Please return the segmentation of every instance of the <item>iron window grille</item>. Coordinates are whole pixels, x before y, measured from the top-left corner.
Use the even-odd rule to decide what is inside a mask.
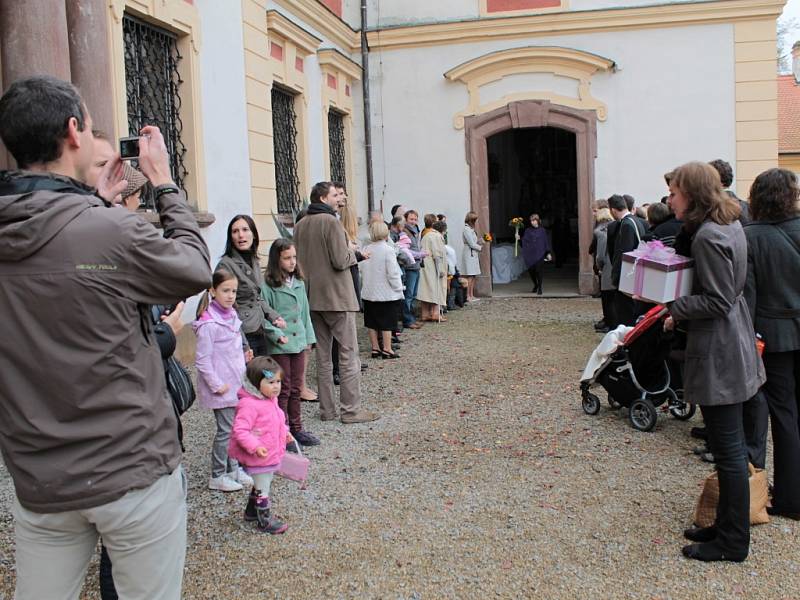
[[[293,215],[300,210],[302,203],[300,192],[300,186],[298,164],[297,133],[297,116],[295,110],[295,96],[291,93],[277,87],[273,85],[271,95],[273,127],[274,162],[276,181],[278,214]]]
[[[346,185],[346,172],[345,119],[344,115],[334,110],[329,110],[328,115],[329,148],[330,162],[330,171],[331,181],[341,182]]]
[[[177,186],[185,192],[185,183],[188,172],[185,163],[187,149],[181,138],[183,126],[180,114],[182,103],[180,93],[183,82],[178,67],[183,58],[178,49],[178,37],[170,32],[125,14],[122,21],[123,29],[127,108],[129,135],[138,135],[141,128],[147,125],[158,126],[163,135],[169,156],[172,177]],[[149,184],[142,196],[142,205],[155,208]]]

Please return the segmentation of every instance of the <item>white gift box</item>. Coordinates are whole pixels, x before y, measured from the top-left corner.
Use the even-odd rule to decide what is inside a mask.
[[[673,301],[679,297],[689,295],[692,289],[694,266],[693,259],[675,254],[648,256],[646,251],[638,250],[623,254],[619,287],[619,291],[655,303],[667,303]]]

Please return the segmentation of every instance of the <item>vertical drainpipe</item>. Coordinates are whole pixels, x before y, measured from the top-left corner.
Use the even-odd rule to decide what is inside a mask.
[[[361,30],[360,34],[362,66],[362,81],[364,121],[365,150],[368,205],[368,211],[375,211],[374,185],[372,155],[371,114],[370,91],[369,62],[369,51],[367,35],[367,0],[361,0]]]

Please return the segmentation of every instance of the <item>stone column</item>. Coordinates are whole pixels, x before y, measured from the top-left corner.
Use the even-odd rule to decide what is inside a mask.
[[[30,75],[46,74],[70,81],[70,67],[66,12],[64,0],[36,0],[16,1],[2,0],[0,4],[0,56],[2,56],[2,88],[6,89],[16,80]],[[13,167],[13,160],[7,154],[5,148],[0,145],[0,167]]]
[[[115,136],[114,117],[112,65],[109,43],[109,21],[107,13],[107,0],[66,0],[66,17],[69,40],[69,53],[72,81],[78,88],[92,116],[94,128],[104,131],[111,139]]]
[[[4,90],[17,79],[27,76],[42,74],[46,74],[70,81],[70,63],[65,0],[26,0],[25,2],[7,1],[0,2],[0,50],[3,60],[3,84]]]

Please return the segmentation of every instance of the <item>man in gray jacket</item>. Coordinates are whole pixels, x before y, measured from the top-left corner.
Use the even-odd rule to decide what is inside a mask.
[[[354,250],[348,243],[344,229],[335,216],[340,194],[331,182],[319,182],[312,188],[307,215],[296,224],[294,232],[298,261],[305,276],[312,323],[317,340],[316,347],[320,417],[324,421],[337,419],[334,394],[332,348],[334,339],[339,343],[341,422],[347,424],[368,422],[378,419],[377,415],[361,407],[360,381],[361,372],[355,318],[359,308],[350,269],[357,261]]]
[[[190,210],[172,179],[163,138],[157,127],[143,128],[138,164],[153,186],[164,235],[134,213],[108,203],[126,187],[118,155],[102,171],[95,190],[83,184],[93,159],[92,120],[73,85],[50,77],[34,77],[14,82],[0,100],[0,136],[21,170],[0,173],[0,312],[4,315],[0,345],[0,449],[15,486],[16,598],[77,598],[100,534],[114,563],[114,578],[121,597],[179,599],[186,544],[185,484],[174,411],[166,390],[162,363],[145,304],[170,304],[203,289],[210,283],[209,253]]]

